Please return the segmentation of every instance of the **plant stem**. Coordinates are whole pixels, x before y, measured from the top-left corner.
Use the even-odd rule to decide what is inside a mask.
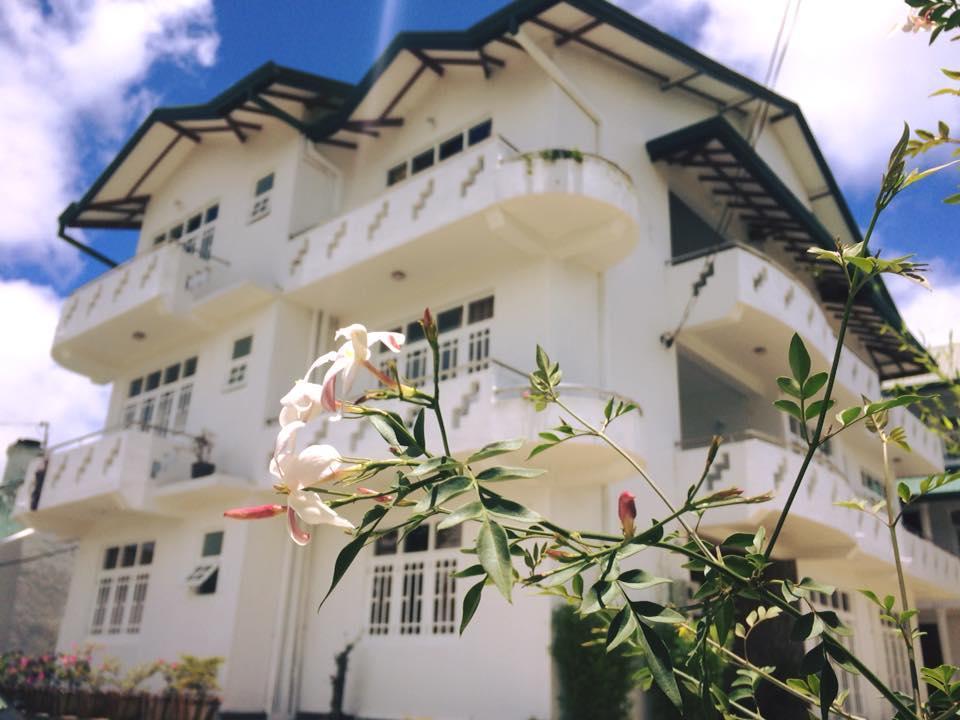
[[[808,448],[784,506],[779,516],[764,553],[765,558],[769,560],[813,456],[819,448],[821,436],[825,422],[844,344],[844,339],[856,296],[859,289],[858,282],[862,272],[855,268],[843,312],[839,329],[832,363],[822,401],[822,405],[814,432],[808,443]],[[877,221],[882,209],[875,208],[864,238],[861,256],[865,254]]]
[[[737,701],[728,698],[729,703],[747,716],[756,720],[765,720],[760,713],[748,708]],[[673,667],[673,671],[675,675],[688,681],[696,684],[700,683],[701,680],[683,671]]]
[[[439,375],[440,358],[438,346],[431,341],[431,348],[433,356],[433,370],[434,390],[432,402],[432,408],[436,417],[441,436],[445,454],[447,457],[451,457],[451,453],[444,422],[442,411],[440,404]]]
[[[898,539],[896,531],[897,525],[895,518],[894,504],[898,499],[889,463],[889,444],[887,438],[881,435],[886,503],[886,507],[891,545],[894,557],[900,595],[901,609],[906,612],[909,608],[907,592]],[[908,617],[905,631],[902,623],[898,621],[898,626],[905,642],[908,656],[913,694],[918,717],[922,717],[921,708],[921,697],[916,658],[915,646],[913,638],[913,626],[912,619]]]
[[[642,466],[633,459],[627,451],[622,448],[602,430],[594,427],[562,402],[558,397],[553,401],[587,430],[606,443],[632,466],[669,510],[684,530],[694,541],[705,555],[710,556],[709,551],[699,536],[686,522],[681,515],[684,510],[677,510],[663,491]]]

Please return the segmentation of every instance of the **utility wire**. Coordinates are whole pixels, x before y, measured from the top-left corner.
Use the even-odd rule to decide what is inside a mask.
[[[75,551],[79,545],[73,543],[72,545],[43,553],[14,560],[0,562],[0,568],[24,564]]]
[[[764,77],[764,85],[771,88],[775,87],[797,23],[797,19],[803,0],[787,0]],[[670,348],[689,319],[696,301],[708,278],[713,275],[716,252],[712,252],[705,259],[703,267],[693,287],[693,291],[685,306],[680,319],[673,331],[663,333],[660,339],[666,348]],[[762,101],[754,111],[747,134],[747,142],[751,148],[755,147],[768,122],[770,106],[769,101]],[[730,205],[726,202],[714,227],[714,234],[722,237],[729,228],[733,215]],[[741,167],[736,170],[732,179],[741,179],[746,171]]]

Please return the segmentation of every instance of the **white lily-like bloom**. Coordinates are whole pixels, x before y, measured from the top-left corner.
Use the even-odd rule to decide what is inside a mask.
[[[322,410],[337,413],[334,418],[338,420],[340,403],[337,397],[337,376],[342,375],[342,394],[349,393],[356,376],[361,367],[365,367],[385,384],[393,384],[393,380],[387,377],[370,362],[371,353],[370,348],[379,342],[395,353],[400,351],[405,339],[404,334],[393,332],[368,332],[365,326],[357,323],[337,330],[335,338],[347,340],[336,351],[332,351],[320,357],[311,365],[306,374],[305,381],[314,370],[328,363],[332,363],[326,372],[320,390],[320,405]],[[287,397],[293,400],[299,400],[298,411],[313,415],[316,400],[315,389],[300,386],[310,383],[298,383]],[[309,410],[304,410],[309,400]],[[287,419],[292,414],[288,410]]]
[[[336,479],[342,473],[343,467],[342,459],[336,449],[329,445],[310,445],[298,453],[295,449],[296,432],[306,424],[300,420],[293,420],[284,425],[278,434],[274,456],[270,464],[270,473],[279,480],[278,487],[287,494],[287,513],[289,534],[295,543],[305,546],[312,536],[301,524],[313,525],[328,524],[347,529],[354,529],[352,523],[340,516],[321,499],[319,494],[308,489]]]

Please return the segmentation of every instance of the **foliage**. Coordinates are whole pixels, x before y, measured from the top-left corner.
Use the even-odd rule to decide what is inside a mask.
[[[586,717],[595,720],[625,720],[630,704],[629,694],[635,684],[636,663],[631,659],[627,648],[621,647],[606,653],[603,640],[607,627],[596,615],[580,616],[570,603],[556,606],[553,615],[553,641],[550,649],[557,671],[559,696],[558,700],[560,720],[579,720]]]

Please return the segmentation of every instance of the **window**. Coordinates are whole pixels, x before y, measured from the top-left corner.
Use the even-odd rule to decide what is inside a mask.
[[[154,246],[157,246],[161,244],[165,241],[166,237],[165,233],[162,233],[154,238],[153,243]]]
[[[149,431],[152,427],[153,422],[154,406],[155,399],[151,397],[144,400],[141,406],[141,413],[140,422],[142,431]]]
[[[143,384],[143,378],[138,378],[130,382],[128,397],[134,397],[140,394],[142,390]]]
[[[387,171],[387,186],[390,186],[404,180],[407,176],[408,165],[406,161],[391,168]]]
[[[158,402],[156,416],[154,422],[155,429],[160,434],[166,434],[171,417],[173,407],[174,395],[173,389],[161,395]]]
[[[439,159],[442,161],[462,151],[464,146],[464,141],[462,132],[441,143],[439,146]]]
[[[439,333],[444,333],[458,328],[462,325],[463,309],[462,305],[440,313],[437,315],[437,325]]]
[[[132,402],[125,405],[122,410],[121,424],[125,429],[139,423],[143,431],[153,430],[159,434],[164,434],[171,429],[182,432],[186,425],[192,390],[192,383],[184,383],[185,379],[192,377],[196,373],[198,357],[194,356],[181,362],[170,364],[162,370],[153,371],[144,377],[136,378],[130,382],[128,396],[132,398],[142,396],[140,402]]]
[[[179,379],[181,367],[180,363],[175,363],[177,364],[167,367],[165,371],[164,370],[163,383],[166,384],[175,382]]]
[[[861,469],[861,480],[862,484],[867,490],[880,497],[885,497],[884,482],[865,470]]]
[[[472,146],[490,137],[492,130],[492,119],[488,119],[471,127],[467,132],[468,138],[468,144]]]
[[[187,585],[196,595],[209,595],[216,593],[219,567],[219,560],[222,550],[224,531],[205,532],[201,547],[201,558],[185,581]]]
[[[469,304],[468,313],[468,322],[472,324],[493,318],[494,312],[494,296],[490,296],[480,300],[474,301]]]
[[[175,226],[170,230],[168,234],[171,241],[179,241],[183,234],[183,225],[182,223]]]
[[[149,392],[159,387],[161,380],[161,371],[158,370],[149,374],[146,379],[146,384],[145,391]]]
[[[452,635],[456,630],[458,608],[456,578],[459,551],[462,544],[462,526],[439,530],[433,525],[422,524],[400,541],[396,532],[381,536],[374,545],[367,632],[374,636],[394,634],[406,635]]]
[[[184,378],[194,375],[196,371],[197,363],[197,357],[195,356],[184,361],[183,366],[183,374],[182,372]]]
[[[271,192],[274,186],[274,174],[271,173],[262,177],[255,182],[254,198],[249,215],[248,222],[253,223],[269,215],[271,205],[270,200],[271,196]]]
[[[174,417],[173,428],[176,432],[181,432],[185,429],[192,395],[192,384],[188,384],[181,387],[178,394],[176,412]]]
[[[139,633],[142,625],[150,575],[149,570],[155,555],[155,542],[149,541],[108,547],[104,552],[100,575],[97,580],[90,629],[90,634],[99,635],[105,633],[113,635]]]
[[[830,611],[835,612],[842,623],[851,628],[855,628],[850,594],[845,591],[838,590],[829,595],[819,592],[811,592],[810,601],[816,611]],[[865,713],[864,697],[861,687],[860,677],[847,672],[841,668],[837,668],[836,674],[841,693],[845,690],[848,694],[845,706],[847,710],[859,715]],[[856,632],[853,636],[838,636],[838,640],[852,653],[857,654],[856,639],[861,635]],[[807,650],[811,650],[816,643],[812,641],[807,643]]]
[[[229,368],[226,385],[228,389],[232,389],[245,385],[247,365],[245,358],[251,354],[253,336],[251,335],[239,339],[234,342],[232,351],[231,364]]]
[[[414,157],[411,162],[411,173],[416,174],[431,167],[434,163],[435,159],[435,152],[434,148],[430,148],[430,149],[419,154]]]
[[[887,683],[895,690],[909,695],[911,687],[909,668],[909,662],[905,646],[901,635],[895,624],[888,620],[881,618],[883,641],[886,660],[887,678]]]
[[[194,232],[199,229],[202,223],[202,213],[197,213],[197,214],[189,218],[187,222],[186,228],[186,232],[189,234]]]

